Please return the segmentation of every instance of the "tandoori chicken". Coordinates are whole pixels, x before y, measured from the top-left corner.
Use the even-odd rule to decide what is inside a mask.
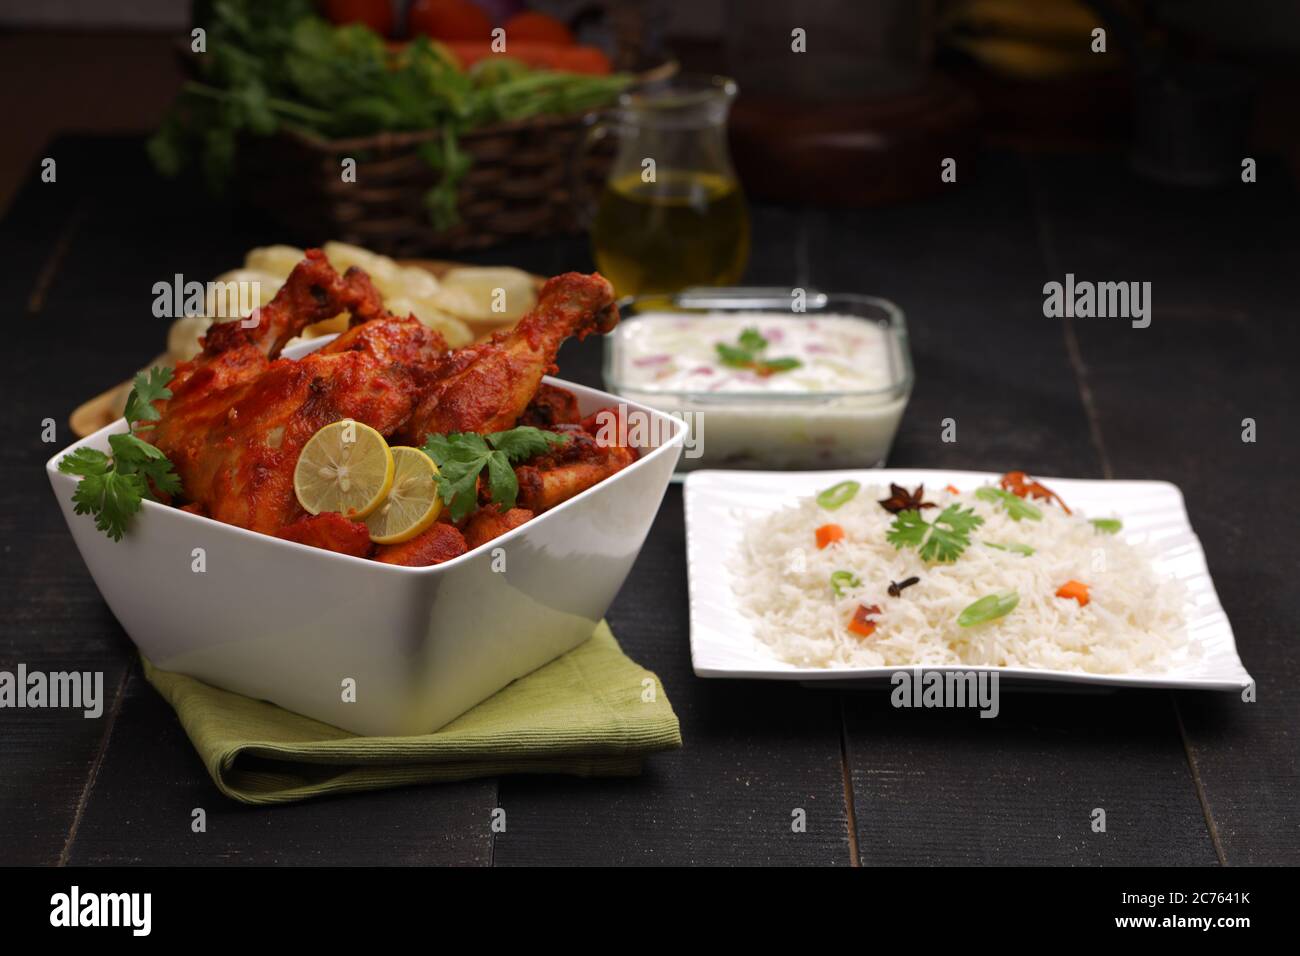
[[[436,564],[496,536],[630,464],[637,455],[628,448],[600,445],[576,423],[577,402],[569,392],[542,383],[565,339],[609,331],[619,319],[611,285],[600,275],[563,274],[544,283],[535,306],[514,327],[465,348],[449,351],[442,337],[413,318],[391,315],[365,273],[354,267],[340,276],[317,250],[310,250],[271,301],[248,318],[212,326],[197,357],[176,367],[171,398],[155,404],[162,415],[148,437],[168,458],[182,482],[185,508],[221,521],[302,543],[400,564]],[[293,475],[303,445],[324,426],[345,418],[368,425],[396,444],[421,445],[428,436],[467,432],[487,434],[534,422],[567,436],[563,445],[516,468],[522,498],[515,512],[482,503],[494,513],[460,522],[467,533],[442,520],[409,542],[372,549],[365,536],[365,525],[338,513],[307,514],[296,498]],[[309,325],[342,313],[351,315],[349,329],[321,349],[297,360],[279,357],[283,346]]]

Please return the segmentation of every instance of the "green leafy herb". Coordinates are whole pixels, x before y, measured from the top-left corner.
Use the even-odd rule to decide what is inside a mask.
[[[1091,519],[1090,522],[1097,530],[1105,534],[1115,534],[1122,530],[1122,521],[1115,519]]]
[[[716,343],[715,348],[722,363],[729,367],[753,370],[759,375],[766,376],[795,369],[803,365],[800,360],[792,357],[769,359],[762,355],[769,343],[755,327],[743,329],[739,335],[736,344]]]
[[[853,499],[862,487],[858,481],[847,480],[836,484],[820,492],[816,497],[817,504],[822,508],[828,510],[836,510]]]
[[[862,583],[860,579],[850,571],[838,570],[831,574],[830,579],[830,583],[834,594],[838,597],[843,597],[846,589],[859,587]]]
[[[1001,503],[1011,519],[1017,521],[1027,518],[1036,521],[1042,520],[1042,511],[1036,506],[1008,491],[988,486],[983,486],[975,491],[976,497],[984,501],[992,503]]]
[[[1020,603],[1018,592],[1012,590],[984,596],[965,608],[958,617],[958,624],[963,627],[969,627],[999,618],[1011,612]]]
[[[935,519],[933,523],[926,522],[920,511],[912,510],[903,511],[897,514],[886,536],[888,541],[897,548],[907,546],[919,548],[920,557],[926,561],[951,562],[961,555],[970,544],[970,533],[983,523],[983,519],[973,513],[973,509],[962,509],[957,503],[947,506]]]
[[[791,357],[786,357],[768,360],[760,360],[755,366],[755,371],[764,376],[792,370],[801,367],[802,363],[799,359]]]
[[[1016,543],[1002,544],[986,541],[983,543],[988,547],[1003,551],[1013,552],[1027,556],[1035,554],[1035,549],[1027,545]]]
[[[75,513],[94,515],[97,528],[116,541],[121,539],[131,516],[140,510],[143,499],[156,500],[154,491],[175,496],[181,492],[181,483],[170,462],[159,449],[138,437],[138,433],[152,428],[161,415],[152,403],[173,396],[167,386],[173,375],[172,368],[156,367],[137,375],[125,407],[126,432],[109,436],[110,456],[96,449],[81,447],[63,457],[58,464],[59,471],[80,477],[73,497]]]
[[[447,506],[452,519],[458,521],[468,516],[477,506],[479,475],[487,468],[487,486],[491,501],[504,511],[515,506],[518,493],[518,484],[512,465],[544,453],[567,440],[567,436],[529,426],[521,426],[509,430],[483,435],[468,432],[428,436],[423,449],[437,464],[440,472],[436,480],[439,496]]]
[[[223,0],[203,5],[209,13],[196,23],[207,31],[207,51],[193,59],[201,80],[187,83],[169,115],[146,147],[158,171],[173,176],[190,164],[199,166],[213,189],[221,189],[233,176],[238,144],[247,136],[265,137],[284,131],[326,140],[391,132],[442,131],[418,146],[418,154],[438,175],[423,200],[435,228],[456,223],[459,186],[473,159],[459,148],[461,134],[483,125],[541,115],[574,115],[609,103],[632,81],[628,75],[593,76],[531,69],[504,56],[494,56],[465,72],[443,46],[421,35],[392,52],[378,34],[359,24],[333,25],[318,17],[312,0]]]

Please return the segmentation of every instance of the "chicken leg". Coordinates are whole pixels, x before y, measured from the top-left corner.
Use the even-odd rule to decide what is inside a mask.
[[[570,273],[550,280],[543,287],[536,307],[512,330],[449,354],[441,338],[414,320],[389,316],[367,277],[357,269],[339,277],[318,250],[310,250],[271,302],[254,314],[255,324],[232,322],[215,325],[204,339],[204,352],[175,370],[171,399],[157,404],[162,416],[148,436],[172,461],[189,503],[215,519],[272,535],[304,516],[293,489],[293,474],[301,448],[321,427],[344,418],[356,419],[397,440],[421,445],[428,434],[461,431],[489,432],[511,427],[529,403],[566,337],[610,329],[618,319],[611,286],[601,276]],[[352,313],[354,326],[328,346],[299,360],[275,358],[285,343],[309,324],[345,311]]]
[[[556,371],[555,358],[561,344],[572,335],[582,339],[592,332],[606,333],[619,321],[612,285],[599,274],[568,273],[549,279],[541,290],[537,305],[510,330],[496,333],[486,341],[451,352],[433,381],[423,392],[409,421],[399,431],[399,437],[412,444],[421,445],[428,435],[461,432],[488,433],[513,427],[538,391],[543,375]]]

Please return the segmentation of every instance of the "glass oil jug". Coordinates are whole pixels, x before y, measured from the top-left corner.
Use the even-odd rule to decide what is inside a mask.
[[[613,134],[619,145],[596,209],[591,232],[596,267],[612,282],[618,295],[670,294],[692,286],[727,286],[739,282],[749,256],[749,219],[746,204],[731,161],[726,138],[726,120],[737,90],[734,82],[726,77],[681,75],[622,95],[616,108],[593,125],[588,142]]]

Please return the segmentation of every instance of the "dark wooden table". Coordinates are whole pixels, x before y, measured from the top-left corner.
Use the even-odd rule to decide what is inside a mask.
[[[202,281],[238,264],[245,249],[281,238],[259,216],[154,178],[135,140],[65,138],[53,144],[57,183],[31,178],[0,228],[0,303],[4,303],[6,431],[0,450],[0,574],[6,607],[0,622],[0,668],[103,670],[109,703],[98,721],[67,711],[0,710],[0,863],[349,863],[1232,864],[1300,862],[1300,670],[1296,530],[1299,459],[1296,274],[1300,272],[1300,203],[1281,170],[1264,162],[1259,183],[1209,192],[1179,192],[1136,181],[1119,156],[984,156],[948,193],[922,203],[870,211],[756,207],[751,283],[879,293],[900,303],[910,323],[918,383],[890,461],[897,466],[1027,470],[1044,475],[1167,479],[1180,485],[1246,665],[1258,682],[1258,702],[1218,693],[1008,694],[995,721],[971,713],[894,711],[885,693],[810,690],[784,684],[696,679],[690,667],[681,493],[674,487],[608,620],[629,654],[658,673],[681,719],[685,749],[651,758],[639,779],[501,778],[252,809],[219,796],[169,709],[143,679],[135,652],[86,573],[50,492],[41,464],[68,439],[67,413],[162,350],[166,321],[151,317],[152,285],[177,273]],[[1098,281],[1152,281],[1155,321],[1140,331],[1121,320],[1043,318],[1042,284],[1067,272]],[[548,273],[592,266],[583,240],[520,243],[477,257]],[[565,347],[563,375],[599,385],[599,342]],[[41,442],[45,418],[59,422],[58,445]],[[943,418],[957,419],[958,442],[940,441]],[[1258,442],[1242,443],[1242,418],[1257,420]],[[207,810],[207,833],[191,833],[191,811]],[[1091,832],[1093,808],[1107,810],[1107,833]],[[807,832],[791,832],[792,809],[807,810]],[[506,809],[507,832],[492,834],[491,812]]]

